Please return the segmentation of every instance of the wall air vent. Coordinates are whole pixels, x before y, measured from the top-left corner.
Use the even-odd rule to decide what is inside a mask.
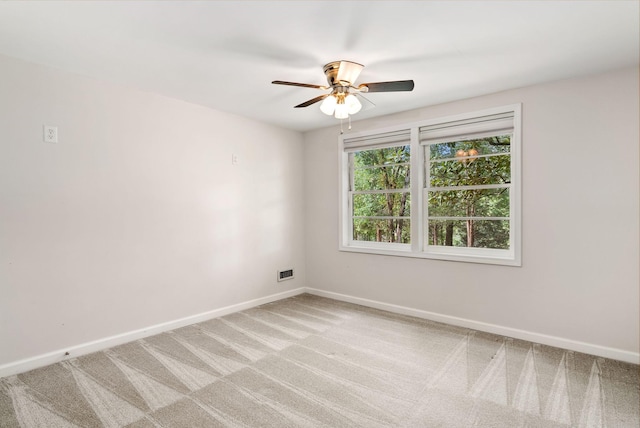
[[[278,281],[282,281],[292,279],[294,278],[294,273],[293,269],[285,269],[287,270],[282,270],[278,271],[278,275],[277,277]]]

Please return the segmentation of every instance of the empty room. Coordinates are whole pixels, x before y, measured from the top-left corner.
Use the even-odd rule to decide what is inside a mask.
[[[640,1],[11,1],[0,1],[0,428],[65,427],[624,427],[640,427]]]

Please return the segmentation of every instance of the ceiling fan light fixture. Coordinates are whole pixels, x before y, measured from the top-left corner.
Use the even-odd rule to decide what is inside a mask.
[[[324,65],[323,70],[327,80],[328,86],[277,80],[272,81],[272,84],[286,85],[325,90],[331,89],[330,93],[318,96],[295,106],[295,108],[307,107],[321,101],[320,110],[327,115],[332,115],[339,119],[348,119],[352,115],[357,113],[363,108],[358,94],[350,92],[353,90],[358,93],[363,92],[388,92],[411,91],[415,88],[413,80],[392,81],[363,83],[356,86],[355,81],[359,76],[364,66],[350,61],[334,61]]]
[[[357,113],[361,110],[362,106],[362,105],[358,99],[354,94],[350,94],[346,96],[345,101],[345,105],[347,106],[348,114],[352,115]]]
[[[336,108],[337,100],[334,95],[329,95],[331,96],[326,97],[320,106],[320,109],[324,114],[329,115],[333,115]]]

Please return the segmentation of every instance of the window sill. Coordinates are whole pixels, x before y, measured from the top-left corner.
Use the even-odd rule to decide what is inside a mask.
[[[512,252],[496,250],[473,249],[467,254],[460,254],[460,252],[446,247],[439,247],[439,251],[434,249],[427,252],[415,252],[411,250],[411,246],[407,244],[383,244],[384,246],[374,243],[360,243],[349,245],[340,245],[339,251],[378,255],[450,261],[508,266],[521,267],[521,261]],[[393,245],[393,248],[388,246]]]

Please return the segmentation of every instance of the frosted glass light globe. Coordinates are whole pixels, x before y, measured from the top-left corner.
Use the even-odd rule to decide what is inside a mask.
[[[347,107],[348,113],[352,115],[360,111],[362,107],[362,105],[356,96],[352,94],[349,94],[345,99],[345,104]]]
[[[335,97],[331,95],[327,97],[326,97],[320,106],[320,109],[324,114],[329,115],[333,115],[334,112],[336,107],[337,101]]]
[[[345,104],[337,104],[335,110],[335,117],[338,119],[345,119],[349,117],[348,106]]]

